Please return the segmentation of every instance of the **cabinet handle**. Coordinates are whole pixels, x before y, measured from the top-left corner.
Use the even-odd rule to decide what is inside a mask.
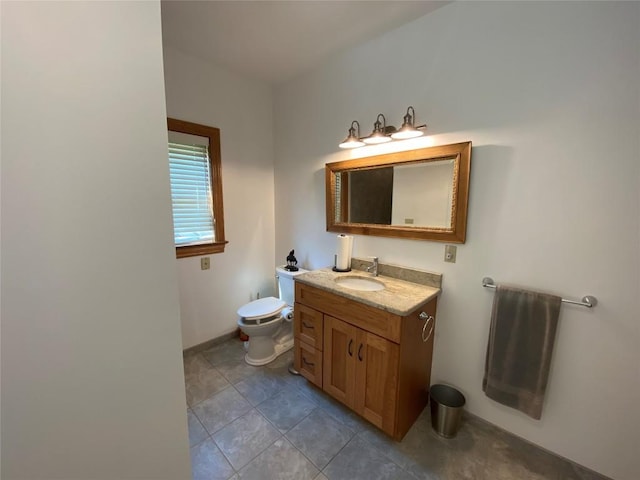
[[[358,349],[358,360],[361,361],[363,360],[362,355],[361,357],[361,353],[363,345],[362,343],[361,343]]]
[[[427,342],[431,336],[433,332],[434,328],[434,317],[425,313],[426,312],[422,312],[419,316],[420,319],[425,320],[426,320],[422,330],[422,334],[421,334],[423,342]],[[425,338],[425,335],[426,329],[428,324],[432,324],[431,325],[430,329]]]
[[[306,360],[306,359],[303,355],[302,357],[302,361],[304,364],[312,367],[316,365],[315,364]]]
[[[311,324],[308,324],[304,321],[302,321],[302,323],[304,327],[309,329],[313,329],[315,327]]]
[[[352,358],[353,354],[352,347],[353,343],[353,339],[350,339],[348,347],[348,353]]]

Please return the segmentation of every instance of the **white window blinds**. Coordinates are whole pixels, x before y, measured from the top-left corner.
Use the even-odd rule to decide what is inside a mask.
[[[206,145],[192,145],[169,142],[169,157],[175,245],[180,246],[207,243],[214,242],[214,224],[211,189],[210,168],[208,149]]]

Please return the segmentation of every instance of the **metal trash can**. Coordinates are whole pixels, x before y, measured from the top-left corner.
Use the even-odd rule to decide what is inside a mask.
[[[432,428],[440,435],[446,438],[451,438],[455,437],[459,428],[462,415],[463,406],[465,405],[465,398],[463,394],[454,388],[450,386],[442,384],[436,384],[431,386],[430,391],[430,407]]]

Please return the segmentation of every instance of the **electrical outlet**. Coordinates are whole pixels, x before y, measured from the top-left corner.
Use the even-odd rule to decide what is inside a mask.
[[[456,262],[456,253],[457,247],[454,245],[445,245],[445,253],[444,260],[445,262],[454,263]]]
[[[201,270],[206,270],[210,269],[210,257],[202,257],[201,260]]]

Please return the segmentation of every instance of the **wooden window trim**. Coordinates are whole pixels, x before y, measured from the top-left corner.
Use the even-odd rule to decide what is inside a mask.
[[[176,132],[206,137],[209,139],[209,157],[211,177],[211,190],[213,198],[214,232],[216,241],[211,243],[195,245],[176,246],[176,257],[179,258],[212,254],[224,252],[225,246],[229,242],[225,240],[224,229],[224,220],[222,186],[221,163],[220,130],[217,128],[171,118],[167,118],[167,122],[168,130]]]

